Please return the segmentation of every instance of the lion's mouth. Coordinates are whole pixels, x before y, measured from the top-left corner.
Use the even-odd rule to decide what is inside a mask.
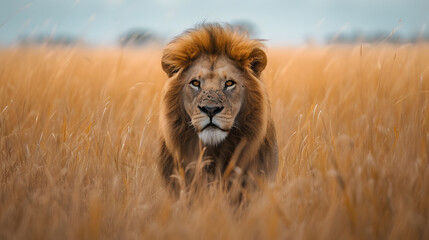
[[[207,129],[211,128],[218,129],[222,131],[227,132],[227,130],[225,130],[220,127],[212,122],[210,122],[210,123],[206,125],[206,126],[201,129],[201,132]]]
[[[198,134],[199,137],[205,145],[208,145],[215,146],[222,142],[227,136],[229,132],[225,130],[219,127],[219,126],[212,122],[211,122],[205,126],[204,127]]]

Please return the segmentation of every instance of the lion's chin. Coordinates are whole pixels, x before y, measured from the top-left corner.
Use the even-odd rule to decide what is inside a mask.
[[[222,130],[211,127],[210,127],[198,133],[199,137],[205,145],[208,145],[215,146],[222,142],[227,136],[229,134],[225,131],[222,131]]]

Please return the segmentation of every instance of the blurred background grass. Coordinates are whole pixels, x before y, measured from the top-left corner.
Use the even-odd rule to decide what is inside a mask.
[[[170,200],[156,169],[159,100],[166,77],[160,66],[161,49],[134,49],[66,47],[46,46],[2,49],[0,55],[0,239],[115,239],[165,238],[178,239],[200,238],[244,239],[314,239],[357,238],[428,239],[429,232],[429,46],[425,44],[403,45],[362,45],[354,46],[334,45],[318,47],[268,48],[267,52],[269,61],[263,76],[271,101],[280,150],[280,165],[276,184],[251,197],[247,207],[235,209],[222,192],[214,191],[191,200]]]

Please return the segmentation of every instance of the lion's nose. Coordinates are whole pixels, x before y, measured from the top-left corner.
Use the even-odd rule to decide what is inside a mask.
[[[225,107],[211,106],[198,106],[198,107],[201,111],[205,113],[211,118],[222,111],[224,108]]]

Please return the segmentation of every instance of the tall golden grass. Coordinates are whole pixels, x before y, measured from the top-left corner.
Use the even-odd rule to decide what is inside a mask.
[[[160,97],[166,78],[160,67],[161,50],[88,49],[80,48],[13,48],[0,50],[0,239],[260,239],[429,239],[429,45],[380,45],[312,47],[268,50],[269,65],[263,75],[270,98],[279,141],[280,161],[276,184],[250,196],[244,207],[231,205],[226,194],[220,191],[210,191],[193,199],[171,199],[158,174],[156,160],[158,117]]]

